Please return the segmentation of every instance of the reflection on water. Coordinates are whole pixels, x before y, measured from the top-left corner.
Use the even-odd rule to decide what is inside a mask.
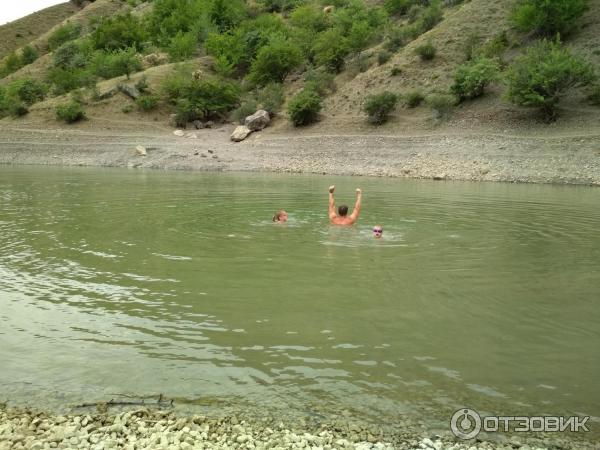
[[[499,414],[587,414],[600,417],[597,352],[600,347],[600,190],[586,188],[426,182],[357,178],[133,172],[116,170],[1,169],[0,179],[0,396],[21,404],[31,401],[53,406],[125,393],[143,396],[160,393],[189,402],[210,398],[257,407],[318,413],[345,408],[392,423],[400,413],[445,418],[462,405]],[[339,202],[351,201],[357,183],[365,190],[363,212],[355,228],[330,228],[326,217],[327,187],[335,181]],[[269,218],[280,207],[291,213],[288,224],[273,224]],[[384,225],[384,239],[375,241],[371,231],[374,224]]]

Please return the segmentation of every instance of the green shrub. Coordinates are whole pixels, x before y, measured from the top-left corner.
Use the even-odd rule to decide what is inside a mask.
[[[142,111],[149,111],[155,109],[157,106],[159,101],[159,97],[154,95],[142,95],[135,100],[136,104],[138,108]]]
[[[224,32],[233,28],[241,22],[247,15],[246,5],[244,0],[211,0],[207,6],[207,16],[211,23],[215,25],[220,32]]]
[[[432,42],[430,41],[415,48],[415,53],[420,56],[421,60],[426,61],[431,60],[435,57],[436,53],[436,49]]]
[[[589,7],[589,0],[518,0],[512,13],[511,19],[515,26],[522,31],[527,32],[531,31],[548,36],[553,36],[558,33],[564,35],[572,31],[580,24],[579,20],[583,14]]]
[[[409,108],[414,108],[418,106],[422,103],[425,98],[421,91],[415,90],[408,92],[404,97],[404,101],[405,105]]]
[[[464,51],[465,61],[469,61],[475,57],[477,51],[480,46],[482,38],[478,33],[473,32],[468,35],[465,41],[464,47]]]
[[[208,54],[212,55],[215,59],[215,71],[224,76],[228,76],[232,74],[236,68],[241,67],[246,61],[247,54],[245,45],[239,36],[229,33],[220,34],[212,33],[208,37],[205,43],[205,47]]]
[[[419,34],[425,33],[430,30],[436,25],[443,20],[443,11],[440,5],[439,1],[433,2],[426,8],[421,12],[416,22],[418,26]]]
[[[29,45],[27,45],[22,49],[21,56],[22,64],[27,65],[32,63],[37,59],[39,55],[36,49]]]
[[[12,117],[20,117],[25,115],[28,114],[29,110],[26,104],[18,99],[14,99],[14,101],[9,105],[8,112]]]
[[[328,19],[319,6],[312,4],[300,6],[293,11],[290,16],[290,22],[295,27],[306,29],[317,33],[325,30],[328,25]]]
[[[134,109],[134,107],[132,104],[128,104],[124,106],[123,106],[121,110],[123,113],[127,114],[131,113]]]
[[[258,104],[256,100],[251,98],[242,102],[239,107],[234,110],[231,115],[231,120],[240,124],[244,124],[245,118],[255,113],[259,109]]]
[[[81,31],[81,25],[78,23],[68,23],[58,28],[50,35],[48,39],[48,43],[49,49],[53,51],[65,43],[71,40],[77,39],[80,35]]]
[[[491,39],[487,41],[475,52],[475,56],[479,56],[489,58],[497,58],[501,59],[503,55],[507,49],[509,45],[508,35],[505,30],[496,35]]]
[[[391,53],[385,50],[383,50],[379,52],[377,58],[379,66],[380,65],[382,65],[388,62],[392,55]]]
[[[363,107],[363,111],[367,113],[369,122],[376,124],[382,124],[386,122],[390,113],[394,110],[398,101],[398,96],[392,92],[384,91],[384,92],[366,97]]]
[[[70,101],[64,104],[57,106],[55,111],[57,120],[62,121],[66,123],[73,123],[82,120],[86,118],[85,113],[81,104],[75,100],[71,99]]]
[[[293,10],[297,6],[301,4],[303,0],[259,0],[258,2],[269,12],[287,12]]]
[[[117,50],[110,52],[100,51],[96,52],[91,64],[93,68],[94,73],[102,78],[109,79],[124,75],[129,79],[130,74],[142,70],[142,62],[140,56],[136,53],[134,48]]]
[[[559,41],[551,41],[543,40],[529,48],[527,52],[514,60],[509,67],[506,79],[508,87],[507,97],[512,102],[518,105],[539,108],[547,121],[553,121],[557,116],[557,106],[562,96],[571,89],[576,87],[590,85],[595,78],[592,66],[583,59],[570,53],[568,49],[564,48]]]
[[[389,29],[386,38],[384,45],[385,49],[391,52],[395,52],[404,46],[411,38],[408,34],[406,27],[396,26]]]
[[[5,57],[4,62],[0,70],[0,79],[10,74],[15,72],[20,69],[23,65],[23,61],[20,55],[13,52]]]
[[[419,17],[423,12],[424,8],[419,4],[413,4],[409,9],[407,12],[407,16],[409,23],[415,23]]]
[[[296,126],[304,126],[317,121],[320,111],[322,107],[321,102],[321,97],[314,90],[305,88],[293,97],[288,104],[288,113],[292,122]]]
[[[87,65],[91,60],[93,53],[93,49],[90,42],[85,40],[68,41],[53,52],[53,66],[65,69],[70,69],[81,68]]]
[[[385,10],[391,15],[402,15],[407,13],[410,7],[416,3],[416,0],[385,0],[384,5]]]
[[[345,59],[350,51],[349,44],[340,29],[335,28],[326,31],[318,35],[313,46],[314,60],[316,65],[326,67],[328,71],[336,72],[340,72],[344,65]]]
[[[91,40],[95,49],[108,50],[110,51],[129,48],[141,49],[142,44],[148,37],[143,23],[135,16],[129,13],[124,14],[111,17],[106,17],[101,20],[97,27],[91,35]]]
[[[397,76],[401,74],[402,73],[402,69],[398,66],[393,66],[390,72],[391,77],[392,76]]]
[[[264,85],[273,82],[283,82],[286,76],[296,67],[302,62],[302,56],[298,47],[292,41],[281,39],[273,39],[269,44],[261,48],[258,52],[256,58],[253,62],[250,70],[249,79],[253,82],[259,85]]]
[[[451,88],[451,92],[461,101],[468,99],[472,99],[483,95],[485,86],[489,83],[497,80],[500,68],[497,61],[487,58],[478,58],[458,67],[454,76],[454,83]]]
[[[8,84],[7,95],[18,99],[28,106],[44,99],[48,91],[48,87],[45,83],[33,79],[26,78],[22,79],[17,79]]]
[[[52,86],[53,95],[61,95],[82,87],[91,87],[95,85],[96,81],[96,76],[91,69],[66,69],[58,67],[50,70],[47,79]]]
[[[278,113],[280,110],[285,98],[283,87],[281,84],[275,83],[271,83],[262,88],[258,93],[257,97],[258,105],[261,109],[265,110],[272,115]]]
[[[457,103],[457,99],[453,95],[445,94],[436,94],[438,93],[429,95],[426,99],[426,103],[432,110],[436,119],[443,119],[448,118],[453,110]]]
[[[182,61],[191,58],[196,53],[197,47],[197,36],[192,32],[188,32],[186,33],[180,32],[172,38],[167,49],[169,55],[172,62]]]
[[[191,121],[196,119],[203,120],[216,117],[222,117],[233,109],[238,104],[240,95],[239,87],[235,83],[215,78],[194,79],[191,74],[177,73],[168,78],[162,86],[167,99],[175,107],[176,113],[182,120]]]
[[[176,36],[179,32],[185,33],[194,32],[200,41],[206,38],[206,33],[214,30],[215,26],[211,24],[207,12],[207,1],[175,0],[154,0],[152,10],[146,18],[145,25],[149,36],[155,44],[164,47],[168,46],[172,37]]]

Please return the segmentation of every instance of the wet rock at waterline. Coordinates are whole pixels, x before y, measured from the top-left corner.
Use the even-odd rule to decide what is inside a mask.
[[[252,131],[258,131],[264,129],[268,125],[270,121],[270,117],[268,112],[264,110],[258,110],[253,114],[245,118],[244,125]]]
[[[231,136],[231,140],[235,142],[239,142],[247,138],[252,132],[248,127],[242,125],[237,127],[236,127]]]

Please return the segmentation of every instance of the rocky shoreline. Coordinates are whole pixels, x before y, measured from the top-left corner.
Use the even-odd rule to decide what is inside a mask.
[[[249,422],[232,415],[219,417],[176,413],[171,410],[136,409],[111,413],[100,408],[92,412],[61,415],[29,409],[10,408],[0,404],[0,450],[87,449],[99,450],[122,449],[153,449],[176,450],[207,449],[321,449],[389,450],[394,449],[413,450],[493,450],[596,449],[597,443],[571,440],[567,437],[553,438],[549,440],[513,438],[495,441],[476,440],[470,441],[460,441],[450,436],[443,437],[435,435],[427,437],[421,432],[407,430],[394,433],[374,429],[371,425],[362,426],[354,422],[323,423],[319,425],[303,423],[285,424],[272,418],[253,422]]]
[[[229,140],[232,125],[207,130],[172,130],[158,126],[153,131],[66,129],[42,129],[12,128],[4,124],[0,129],[0,164],[107,167],[121,167],[147,169],[230,171],[249,172],[307,173],[329,175],[379,176],[420,179],[568,184],[600,186],[600,135],[515,136],[508,133],[472,134],[434,134],[409,136],[284,134],[270,131],[252,134],[245,142],[234,143]]]

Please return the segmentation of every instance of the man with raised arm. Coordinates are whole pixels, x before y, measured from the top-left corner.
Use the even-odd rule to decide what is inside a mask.
[[[337,212],[335,210],[334,197],[333,195],[335,187],[333,185],[329,187],[329,205],[328,214],[331,223],[335,225],[344,225],[346,226],[353,225],[359,217],[361,205],[362,192],[360,188],[356,188],[356,202],[352,214],[348,217],[348,205],[340,205]]]

